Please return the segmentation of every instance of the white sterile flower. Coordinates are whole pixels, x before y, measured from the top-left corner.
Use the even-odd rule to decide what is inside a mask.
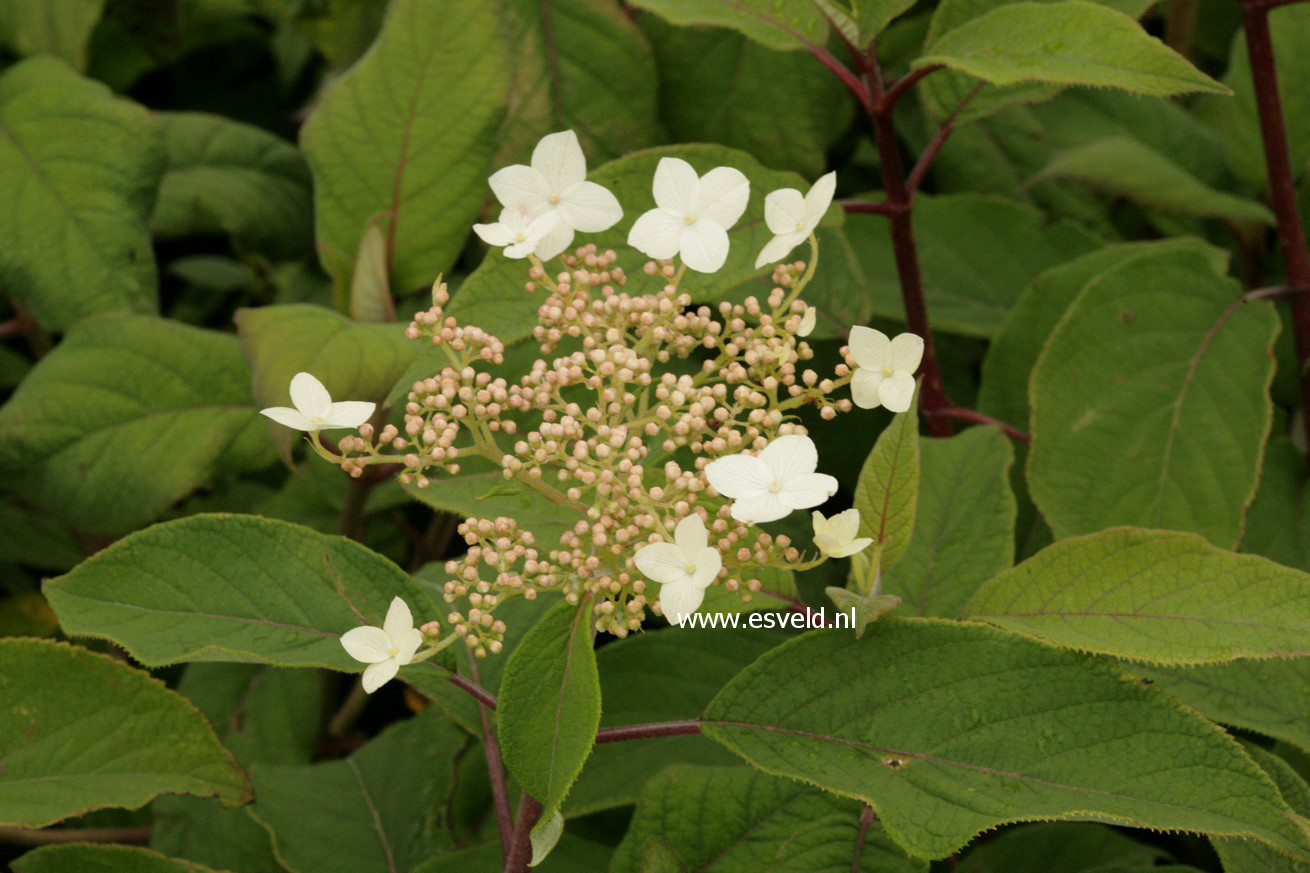
[[[874,541],[870,537],[855,537],[859,529],[860,518],[858,509],[852,508],[826,519],[818,510],[813,512],[812,517],[814,531],[813,542],[820,552],[832,558],[848,557],[865,549]]]
[[[692,514],[681,520],[674,531],[674,543],[665,542],[646,544],[635,553],[634,560],[639,570],[649,578],[661,584],[659,600],[663,614],[672,622],[676,616],[693,614],[702,603],[705,589],[711,584],[721,569],[722,561],[719,552],[708,544],[708,533],[699,515]]]
[[[765,218],[767,226],[776,235],[766,245],[757,258],[755,265],[757,269],[767,263],[779,261],[810,236],[827,211],[832,201],[835,189],[835,172],[830,172],[816,181],[807,194],[803,195],[796,189],[786,188],[772,192],[765,198]]]
[[[374,626],[359,626],[345,633],[339,641],[351,657],[368,665],[362,675],[363,689],[370,694],[397,675],[400,666],[410,664],[423,641],[423,633],[414,626],[410,609],[401,598],[395,597],[391,603],[381,628]]]
[[[853,326],[850,332],[849,344],[850,356],[858,365],[851,382],[852,399],[857,406],[868,410],[883,405],[890,411],[898,413],[907,411],[912,403],[915,386],[913,374],[920,364],[924,349],[924,341],[915,334],[903,333],[890,340],[880,331],[862,326]]]
[[[306,372],[299,372],[290,382],[290,395],[295,408],[273,407],[261,410],[262,414],[279,423],[298,430],[311,432],[332,429],[357,427],[368,421],[376,408],[373,402],[351,401],[333,402],[328,391],[318,379]]]
[[[544,212],[535,218],[524,207],[502,209],[497,223],[473,225],[473,229],[482,240],[492,246],[503,247],[505,256],[514,259],[520,259],[534,253],[545,237],[558,225],[559,217],[556,211]]]
[[[535,244],[535,254],[543,260],[554,258],[570,246],[575,231],[600,232],[612,227],[622,216],[622,209],[614,195],[602,186],[586,180],[586,160],[574,132],[569,130],[544,136],[534,149],[530,165],[513,165],[499,170],[490,177],[489,184],[503,207],[523,209],[535,219],[552,212],[558,220]]]
[[[734,499],[730,512],[734,519],[748,523],[763,523],[783,518],[793,510],[813,507],[823,503],[838,490],[838,482],[833,476],[816,473],[818,459],[815,444],[807,435],[784,435],[773,440],[756,456],[737,454],[717,459],[706,466],[705,471],[709,484],[722,495]]]
[[[802,316],[800,323],[796,332],[796,336],[801,337],[807,337],[813,330],[816,325],[817,317],[817,308],[812,306],[808,306]]]
[[[730,167],[718,167],[701,176],[684,159],[661,158],[654,175],[653,192],[657,206],[639,217],[629,232],[628,244],[654,259],[670,259],[679,254],[686,266],[700,272],[713,273],[723,266],[729,250],[728,230],[738,221],[745,209],[749,198],[749,180],[739,171]]]

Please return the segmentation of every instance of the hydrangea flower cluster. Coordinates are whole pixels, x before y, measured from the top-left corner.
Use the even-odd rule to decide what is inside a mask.
[[[801,298],[814,275],[818,246],[815,229],[832,202],[836,177],[827,174],[807,193],[785,188],[765,197],[765,221],[775,237],[760,251],[757,267],[777,261],[808,240],[811,260],[776,263],[768,295],[710,306],[697,301],[686,270],[709,274],[723,267],[730,249],[729,232],[748,207],[750,183],[736,168],[718,167],[700,176],[685,160],[662,158],[652,180],[655,208],[636,218],[627,245],[650,258],[630,274],[613,251],[588,242],[566,253],[576,234],[611,229],[624,214],[614,194],[586,178],[585,158],[571,130],[541,139],[528,166],[507,167],[490,177],[491,188],[503,208],[496,223],[474,226],[483,241],[529,263],[524,293],[544,292],[533,337],[542,354],[522,376],[502,375],[507,350],[498,338],[447,313],[450,292],[438,279],[429,309],[415,314],[406,336],[441,349],[446,366],[411,386],[400,425],[373,430],[364,404],[333,404],[312,375],[298,374],[292,394],[298,410],[265,410],[278,422],[310,432],[311,446],[355,477],[373,464],[400,464],[399,481],[423,489],[469,464],[495,465],[511,487],[530,490],[576,519],[556,543],[541,543],[511,518],[468,518],[458,528],[469,548],[463,557],[446,563],[449,632],[441,638],[438,622],[425,623],[421,634],[431,648],[415,656],[411,623],[390,614],[383,629],[356,629],[342,639],[350,655],[373,664],[369,692],[397,668],[460,638],[478,656],[500,651],[505,627],[494,611],[505,599],[556,590],[575,603],[591,599],[596,630],[622,636],[638,630],[652,612],[670,618],[696,611],[713,585],[747,600],[762,589],[765,569],[800,570],[865,549],[855,509],[827,519],[815,511],[813,549],[756,527],[823,504],[838,490],[796,414],[809,405],[826,421],[855,406],[905,411],[911,404],[922,341],[906,333],[894,339],[857,325],[835,373],[825,377],[808,365],[814,354],[806,341],[818,313]],[[322,444],[318,431],[334,427],[358,427],[332,450]]]

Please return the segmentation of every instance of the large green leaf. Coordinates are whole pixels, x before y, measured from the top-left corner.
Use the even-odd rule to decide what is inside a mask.
[[[197,515],[159,524],[120,540],[65,575],[45,583],[45,592],[68,634],[110,639],[150,666],[193,660],[255,662],[291,666],[320,666],[350,672],[363,670],[340,646],[339,635],[360,624],[380,625],[392,598],[400,595],[409,605],[418,624],[445,614],[419,585],[386,558],[352,541],[280,521],[249,516],[215,514]],[[424,664],[402,671],[406,674],[423,672]]]
[[[657,78],[650,45],[616,0],[499,0],[512,64],[509,111],[500,141],[499,156],[507,162],[526,162],[538,137],[558,130],[573,129],[587,154],[595,160],[610,159],[661,140],[657,115]]]
[[[727,28],[675,28],[650,15],[642,24],[652,41],[659,69],[661,116],[674,142],[717,142],[751,154],[769,167],[794,170],[813,180],[825,172],[827,150],[850,123],[856,105],[839,81],[807,54],[773,51]],[[713,82],[717,97],[712,101],[703,99],[707,82]],[[786,136],[778,136],[779,118],[786,118]]]
[[[1307,873],[1310,869],[1310,863],[1287,858],[1261,843],[1228,838],[1213,840],[1214,847],[1222,861],[1224,870],[1233,873],[1256,870],[1260,873]],[[1299,816],[1310,816],[1310,785],[1288,762],[1271,751],[1251,743],[1244,743],[1247,752],[1275,783],[1288,804]]]
[[[957,869],[961,873],[1047,873],[1057,870],[1061,873],[1104,873],[1121,870],[1129,865],[1146,867],[1168,857],[1161,849],[1135,840],[1122,831],[1098,824],[1061,822],[1031,824],[1005,830],[992,840],[980,843],[966,854]]]
[[[229,235],[241,248],[263,252],[276,259],[300,257],[309,253],[312,243],[311,178],[304,160],[295,146],[259,128],[203,112],[158,113],[167,153],[167,166],[150,222],[152,232],[163,238],[213,234]]]
[[[249,801],[251,792],[244,774],[196,709],[157,680],[123,662],[67,644],[24,638],[0,639],[0,686],[5,690],[0,711],[0,748],[4,748],[4,767],[0,771],[0,824],[39,827],[104,806],[137,808],[161,793],[185,793],[217,797],[230,806]]]
[[[911,66],[918,68],[939,64],[968,74],[991,84],[1004,86],[1025,82],[1117,88],[1148,96],[1165,96],[1201,92],[1227,94],[1229,89],[1206,76],[1159,40],[1148,35],[1131,16],[1088,0],[1064,0],[1054,3],[1013,2],[974,18],[936,39]]]
[[[775,50],[793,50],[826,44],[828,25],[818,5],[809,0],[631,0],[631,5],[655,12],[676,25],[711,25],[733,28],[762,45]]]
[[[494,147],[494,133],[505,107],[508,84],[507,48],[500,36],[496,3],[435,3],[424,0],[398,0],[390,5],[383,31],[368,53],[328,89],[303,131],[302,141],[314,175],[317,238],[330,274],[336,264],[352,262],[367,223],[378,213],[385,217],[388,230],[389,275],[397,293],[424,286],[451,268],[487,194],[486,180]]]
[[[265,433],[265,426],[252,401],[247,371],[235,337],[149,316],[108,314],[79,323],[56,349],[40,361],[0,413],[0,462],[8,466],[26,498],[75,528],[91,534],[117,536],[149,522],[199,486],[220,475],[260,468],[274,461]]]
[[[968,598],[991,576],[1013,565],[1016,503],[1008,478],[1014,455],[1008,439],[997,427],[975,427],[949,438],[922,441],[922,476],[919,487],[919,505],[912,538],[902,559],[884,578],[884,591],[902,597],[904,609],[922,615],[957,617]]]
[[[0,0],[0,42],[20,56],[44,54],[57,56],[80,70],[86,67],[88,44],[92,33],[103,12],[106,0],[60,0],[56,2],[32,2],[28,0]]]
[[[508,480],[498,471],[464,473],[454,476],[434,476],[429,487],[404,486],[410,496],[435,509],[455,514],[461,517],[492,518],[503,516],[514,518],[521,528],[532,532],[537,543],[555,543],[561,533],[571,528],[580,517],[556,504],[525,485]]]
[[[1248,510],[1241,546],[1242,551],[1261,555],[1291,567],[1310,571],[1310,502],[1306,458],[1296,447],[1288,434],[1275,432],[1268,441],[1261,467],[1258,490]]]
[[[506,767],[515,780],[544,806],[539,829],[556,814],[592,749],[601,714],[601,692],[593,643],[590,601],[575,605],[565,601],[556,605],[528,632],[510,656],[501,679],[496,732]]]
[[[1263,558],[1224,551],[1191,534],[1119,528],[1060,541],[986,583],[966,606],[965,615],[1075,649],[1164,664],[1215,663],[1245,657],[1297,657],[1310,655],[1310,574],[1287,568]]]
[[[887,837],[879,823],[870,824],[860,839],[861,804],[851,799],[828,794],[801,783],[777,778],[746,767],[697,767],[677,765],[667,768],[645,785],[628,830],[615,854],[610,873],[645,873],[650,869],[642,864],[642,850],[650,839],[661,839],[689,870],[724,873],[771,870],[807,873],[927,873],[928,862],[907,857]],[[854,860],[859,845],[859,863]]]
[[[61,332],[88,315],[112,310],[155,311],[157,276],[147,223],[165,161],[160,132],[142,107],[114,96],[106,87],[77,75],[61,61],[37,57],[9,68],[0,78],[0,236],[6,241],[0,252],[0,276],[11,293],[25,302],[44,326]]]
[[[1235,282],[1215,276],[1212,263],[1197,252],[1129,262],[1091,282],[1080,294],[1050,338],[1031,379],[1033,445],[1027,470],[1031,493],[1058,538],[1120,524],[1195,531],[1219,545],[1233,546],[1239,538],[1244,510],[1255,490],[1261,451],[1272,418],[1267,391],[1274,369],[1270,351],[1279,322],[1270,304],[1240,302],[1241,291]]]
[[[1106,246],[1046,270],[1024,290],[992,339],[984,362],[978,403],[981,410],[1022,429],[1029,428],[1028,382],[1046,341],[1083,288],[1094,279],[1134,259],[1155,257],[1178,251],[1194,251],[1208,256],[1216,273],[1222,274],[1226,267],[1227,253],[1193,237],[1147,242],[1122,243]]]
[[[978,833],[1004,822],[1033,819],[1076,819],[1258,838],[1288,853],[1310,858],[1305,822],[1289,812],[1274,786],[1235,742],[1167,696],[1122,678],[1119,670],[1100,661],[980,625],[920,619],[891,620],[873,624],[862,640],[838,631],[809,633],[764,655],[719,693],[704,715],[703,730],[767,772],[803,780],[871,803],[892,838],[914,856],[949,856]]]
[[[918,503],[921,465],[917,394],[908,411],[897,414],[879,436],[863,465],[855,489],[854,504],[860,515],[860,535],[874,539],[872,547],[878,551],[879,565],[883,571],[895,565],[911,543]]]
[[[449,834],[441,827],[444,814],[434,812],[443,808],[453,782],[453,760],[463,744],[463,735],[434,708],[395,725],[345,759],[304,766],[256,765],[251,774],[258,800],[251,812],[272,836],[277,857],[291,873],[356,873],[373,870],[410,870],[439,849],[449,847]]]
[[[144,848],[122,845],[71,844],[67,845],[50,845],[31,851],[15,861],[12,868],[15,873],[109,873],[214,873],[213,869],[185,859],[169,857]]]

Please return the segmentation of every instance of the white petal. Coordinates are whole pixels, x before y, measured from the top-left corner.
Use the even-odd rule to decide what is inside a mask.
[[[747,523],[761,523],[778,520],[789,514],[794,507],[789,506],[779,499],[779,495],[765,491],[755,495],[739,498],[731,505],[731,515],[734,519]]]
[[[687,162],[678,158],[666,157],[661,159],[654,174],[653,187],[654,198],[658,207],[677,213],[680,217],[694,211],[700,195],[700,183],[694,168]]]
[[[717,223],[703,218],[690,225],[685,225],[681,235],[679,249],[683,262],[690,268],[703,273],[713,273],[720,269],[726,260],[730,246],[727,231]]]
[[[309,419],[296,409],[285,407],[272,407],[261,410],[261,414],[279,423],[291,428],[308,432],[320,429],[319,425]]]
[[[356,401],[339,401],[331,404],[327,413],[324,417],[322,429],[343,428],[357,428],[371,418],[376,408],[376,404],[372,402]]]
[[[825,215],[832,201],[835,192],[836,172],[830,172],[817,180],[806,195],[804,203],[806,228],[806,237],[812,232]]]
[[[554,258],[571,246],[574,236],[574,230],[566,222],[557,220],[554,226],[535,244],[535,252],[538,258],[544,261],[548,261]]]
[[[866,409],[874,409],[882,405],[879,389],[884,379],[881,372],[859,367],[852,376],[851,386],[852,398],[856,406]]]
[[[290,384],[290,395],[294,406],[304,415],[311,420],[319,420],[327,413],[332,403],[330,394],[320,381],[310,373],[300,372],[295,375]]]
[[[818,463],[817,449],[812,439],[807,436],[798,434],[791,434],[774,438],[758,456],[768,466],[772,481],[787,483],[793,477],[814,473]]]
[[[512,259],[520,259],[525,258],[529,255],[535,253],[538,243],[531,241],[524,242],[506,246],[502,251],[503,256]]]
[[[598,184],[586,181],[580,181],[566,188],[561,194],[559,209],[563,217],[575,230],[585,232],[599,232],[609,229],[622,218],[623,212],[617,199],[612,192]]]
[[[690,575],[687,571],[688,558],[681,548],[672,543],[661,542],[644,545],[635,552],[634,561],[638,569],[646,576],[656,582],[669,583],[686,578]]]
[[[414,655],[422,644],[424,639],[422,631],[417,628],[411,628],[399,641],[394,641],[398,650],[395,659],[398,664],[403,665],[411,663]]]
[[[906,372],[897,372],[883,380],[878,388],[879,398],[884,406],[890,411],[898,413],[906,412],[912,404],[915,387],[914,379]]]
[[[783,188],[772,192],[765,197],[765,220],[769,230],[778,235],[787,235],[795,233],[803,227],[806,219],[805,198],[797,189]]]
[[[816,510],[812,514],[812,522],[815,539],[821,536],[833,536],[831,521],[825,518],[820,511]]]
[[[830,553],[831,557],[840,558],[848,557],[862,551],[874,542],[872,538],[865,537],[851,540]]]
[[[544,177],[552,193],[561,192],[567,187],[585,179],[586,173],[585,156],[573,131],[568,130],[545,136],[540,140],[534,150],[531,161],[532,167]]]
[[[704,589],[690,580],[663,585],[660,590],[659,602],[664,615],[672,623],[677,623],[677,617],[689,615],[696,612],[704,598]]]
[[[538,242],[545,238],[561,222],[561,216],[558,210],[548,210],[527,222],[523,228],[525,240]]]
[[[732,167],[719,167],[712,170],[700,179],[700,196],[694,213],[702,220],[709,220],[727,230],[737,222],[746,208],[749,197],[749,181],[744,174]]]
[[[839,484],[835,478],[826,474],[812,473],[789,479],[777,496],[783,504],[793,509],[805,509],[820,505],[828,500],[838,490]]]
[[[904,371],[911,374],[918,368],[923,356],[925,346],[922,338],[912,333],[902,333],[890,341],[889,365],[896,371]]]
[[[341,636],[341,644],[350,656],[356,660],[370,664],[382,662],[390,658],[391,639],[382,628],[371,626],[355,627]]]
[[[674,535],[677,546],[688,556],[694,556],[701,550],[706,548],[708,543],[708,533],[700,516],[693,513],[682,519],[678,524],[675,530]]]
[[[721,495],[731,498],[738,498],[767,493],[773,479],[768,466],[758,458],[742,454],[736,454],[717,459],[706,466],[705,473],[707,481]]]
[[[830,557],[842,557],[838,554],[841,550],[843,543],[835,537],[830,534],[822,534],[816,532],[813,538],[814,545],[821,553]]]
[[[693,574],[695,584],[703,588],[709,586],[717,576],[722,566],[722,558],[718,551],[711,547],[706,547],[699,550],[694,557],[695,573]]]
[[[686,225],[682,217],[662,208],[658,208],[649,211],[640,216],[630,230],[627,241],[629,245],[637,249],[649,257],[657,259],[669,259],[678,254],[683,229]]]
[[[798,245],[804,241],[804,237],[796,233],[788,233],[773,237],[765,246],[757,257],[754,268],[758,269],[766,264],[780,261],[785,257]]]
[[[490,224],[473,224],[473,229],[478,236],[489,245],[497,247],[503,247],[513,244],[516,240],[516,234],[503,223],[498,222]]]
[[[394,646],[408,638],[408,632],[415,627],[410,609],[403,599],[397,596],[391,602],[383,624],[384,630]]]
[[[393,660],[388,660],[383,662],[372,664],[363,671],[362,684],[365,692],[371,694],[398,674],[399,665]]]
[[[548,207],[551,191],[545,177],[534,168],[523,165],[511,165],[496,172],[487,181],[501,204],[508,208],[522,207],[535,214]]]
[[[835,515],[828,519],[830,532],[842,542],[850,542],[858,532],[860,520],[859,509],[851,508]]]
[[[806,337],[810,335],[816,325],[817,319],[817,308],[813,306],[809,306],[804,312],[796,334],[799,337]]]
[[[890,340],[881,331],[863,326],[853,326],[850,331],[849,342],[850,355],[859,367],[880,370],[889,364]]]

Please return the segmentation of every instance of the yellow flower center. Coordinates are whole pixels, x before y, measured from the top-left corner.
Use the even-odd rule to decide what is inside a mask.
[[[685,566],[684,571],[689,575],[695,575],[696,568],[694,564],[689,562]]]
[[[688,225],[692,225],[697,221],[696,216],[691,213],[686,213],[684,216],[684,222]]]
[[[890,366],[884,366],[881,370],[883,377],[891,377],[893,374],[893,368]]]
[[[553,193],[549,196],[548,200],[550,204],[555,205],[559,204],[561,198],[558,193]]]
[[[779,481],[774,481],[769,487],[769,491],[772,493],[777,493],[781,491],[782,487],[782,483]]]
[[[398,655],[398,649],[394,646],[389,649],[389,654],[392,658]]]
[[[515,233],[516,242],[523,242],[525,239],[525,234],[521,231]]]
[[[795,224],[795,228],[798,233],[804,229],[804,221],[797,221]]]

